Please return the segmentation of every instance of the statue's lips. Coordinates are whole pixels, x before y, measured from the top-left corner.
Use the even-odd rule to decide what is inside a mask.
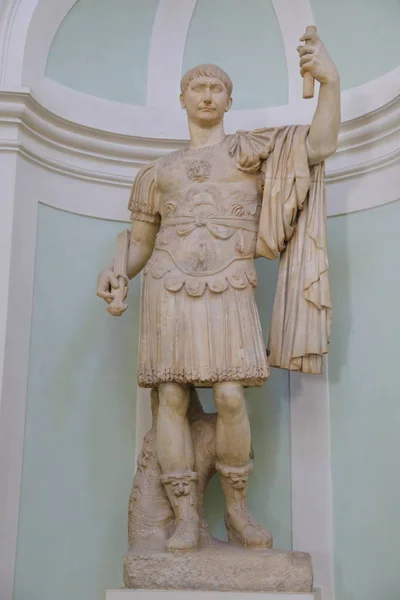
[[[200,107],[199,110],[205,112],[215,112],[216,110],[215,108],[207,107]]]

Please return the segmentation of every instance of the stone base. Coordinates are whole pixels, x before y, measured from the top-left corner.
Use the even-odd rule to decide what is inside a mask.
[[[322,600],[319,590],[309,593],[292,594],[282,593],[222,592],[179,591],[153,590],[143,590],[123,589],[121,590],[107,590],[106,595],[106,600]]]
[[[276,550],[251,550],[229,544],[219,543],[214,546],[187,552],[176,553],[170,552],[149,552],[131,551],[124,557],[124,582],[126,587],[141,590],[191,590],[227,592],[276,592],[311,593],[313,586],[313,575],[310,555],[306,553]]]

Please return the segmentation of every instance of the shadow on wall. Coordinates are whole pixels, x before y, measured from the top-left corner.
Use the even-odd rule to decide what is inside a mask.
[[[335,321],[329,359],[329,377],[334,548],[335,587],[338,600],[398,600],[400,585],[398,558],[400,486],[397,476],[400,442],[398,427],[400,412],[397,375],[398,369],[398,340],[400,335],[398,258],[400,247],[398,228],[400,213],[400,201],[386,205],[329,219],[329,243],[333,300]]]
[[[105,588],[122,586],[122,557],[127,548],[127,512],[134,465],[136,375],[140,281],[131,282],[128,313],[118,319],[112,318],[105,310],[106,305],[95,294],[97,272],[109,261],[114,249],[115,236],[125,225],[76,215],[40,205],[39,211],[29,377],[14,600],[33,598],[52,600],[55,588],[59,599],[104,597]]]
[[[340,230],[335,229],[336,235],[340,234],[340,238],[333,239],[333,235],[335,235],[329,226],[330,220],[336,217],[331,217],[328,221],[328,254],[332,302],[332,308],[333,318],[331,340],[328,350],[329,370],[329,381],[337,383],[340,381],[342,368],[348,363],[349,342],[352,324],[350,308],[350,277],[348,259],[349,254],[348,231],[348,224],[345,218],[342,222]],[[335,304],[337,307],[340,301],[340,319],[339,321],[338,313],[335,309]]]

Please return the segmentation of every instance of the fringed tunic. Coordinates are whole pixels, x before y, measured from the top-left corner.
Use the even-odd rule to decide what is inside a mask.
[[[244,385],[261,386],[270,374],[254,291],[258,280],[253,260],[259,255],[274,258],[290,244],[298,211],[302,209],[310,187],[310,176],[305,149],[305,128],[267,129],[229,135],[220,143],[205,148],[180,150],[142,168],[135,181],[129,206],[133,219],[159,224],[154,251],[143,272],[138,381],[141,387],[153,387],[165,382],[189,383],[198,386],[209,386],[222,381],[240,381]],[[286,338],[282,339],[285,318],[281,297],[280,306],[273,308],[279,331],[272,329],[272,365],[298,369],[291,356],[288,365],[279,363],[287,348]],[[286,167],[284,184],[280,173],[276,184],[276,176],[283,161]],[[293,139],[297,135],[297,155],[293,155]],[[260,217],[264,227],[260,232]],[[278,349],[273,337],[278,337]],[[282,286],[282,276],[277,284]]]

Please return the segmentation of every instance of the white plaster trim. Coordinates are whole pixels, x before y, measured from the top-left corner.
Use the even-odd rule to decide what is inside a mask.
[[[19,86],[22,82],[23,63],[25,50],[25,43],[32,15],[38,0],[9,0],[5,7],[0,24],[0,82],[2,86]]]
[[[175,590],[171,591],[163,590],[136,590],[121,589],[117,590],[106,590],[106,600],[323,600],[320,594],[320,590],[316,590],[312,593],[261,593],[217,592],[189,591],[191,590],[179,591]]]
[[[7,323],[7,316],[9,300],[9,280],[11,267],[12,243],[14,203],[16,176],[16,169],[17,155],[8,152],[0,156],[1,161],[2,183],[2,197],[0,227],[0,269],[2,284],[2,293],[0,299],[0,391],[2,388],[3,380],[5,347],[5,343]],[[0,416],[2,407],[0,394]],[[17,135],[16,129],[14,126],[15,135]]]
[[[345,179],[345,178],[334,181],[327,185],[328,216],[334,216],[351,213],[384,205],[396,201],[400,198],[400,153],[399,151],[393,155],[393,161],[390,157],[384,157],[388,161],[372,171],[365,171]]]
[[[0,83],[9,88],[23,84],[33,88],[35,93],[40,97],[40,89],[44,84],[47,55],[55,34],[69,10],[74,6],[75,0],[9,0],[0,24]],[[52,101],[58,104],[49,108],[61,116],[92,128],[119,133],[128,133],[132,123],[135,129],[131,134],[142,137],[157,137],[173,139],[185,139],[187,135],[185,119],[179,108],[168,110],[163,106],[135,107],[88,96],[93,105],[87,112],[81,104],[85,104],[84,94],[71,90],[67,98],[62,99],[67,88],[60,86],[61,93]],[[311,121],[314,102],[302,100],[301,89],[302,82],[298,72],[296,46],[304,25],[313,20],[309,0],[299,0],[294,4],[289,0],[274,0],[274,6],[282,31],[289,70],[290,90],[290,103],[286,106],[252,110],[234,110],[229,113],[227,121],[231,130],[281,125],[288,122],[306,123]],[[343,120],[347,121],[372,111],[387,103],[400,93],[400,67],[373,81],[342,92]],[[150,51],[148,87],[151,102],[158,96],[156,78],[164,64],[164,57],[155,58],[156,51],[171,56],[162,51],[161,42],[165,39],[160,20],[163,12],[172,30],[173,25],[168,8],[180,0],[162,0],[154,27]],[[178,63],[183,61],[184,40],[194,6],[194,0],[187,0],[182,17],[182,31],[176,30],[168,40],[170,47],[172,39],[172,73],[176,90],[178,75]],[[122,122],[119,112],[125,106]],[[105,130],[101,125],[107,116]],[[170,101],[173,87],[167,95]]]
[[[7,350],[4,359],[4,370],[1,391],[0,430],[0,600],[12,600],[16,558],[17,542],[25,427],[32,308],[37,222],[37,202],[28,202],[23,206],[20,198],[15,201],[15,192],[9,191],[12,196],[5,197],[6,190],[3,185],[3,201],[12,201],[14,209],[13,220],[13,241],[9,280],[3,272],[2,283],[5,297],[10,287],[10,300],[7,312],[7,329],[6,336],[0,338],[1,344],[5,343]],[[4,178],[13,177],[8,158],[18,162],[19,158],[16,154],[11,155],[7,154],[0,154],[0,165]],[[13,290],[19,290],[16,295]]]
[[[299,39],[308,25],[314,25],[314,19],[311,6],[309,0],[277,0],[271,0],[277,17],[280,28],[285,51],[287,66],[289,86],[289,105],[295,105],[301,102],[309,102],[302,99],[303,84],[303,80],[300,74],[299,60],[299,56],[297,52],[297,46],[301,43]]]
[[[0,166],[2,174],[2,201],[0,225],[0,269],[2,284],[2,294],[0,298],[0,597],[8,600],[12,600],[13,578],[15,563],[16,541],[16,532],[18,524],[20,477],[20,458],[24,442],[17,435],[20,446],[17,450],[17,456],[12,452],[13,448],[9,445],[8,435],[10,423],[9,412],[14,410],[17,414],[17,422],[24,423],[25,417],[23,409],[22,414],[18,411],[18,404],[10,406],[5,397],[3,391],[6,377],[7,335],[8,316],[10,304],[10,285],[12,250],[13,220],[17,162],[18,158],[15,154],[7,153],[0,155]]]
[[[42,0],[36,0],[36,7],[29,24],[29,31],[26,39],[22,78],[22,84],[30,88],[36,82],[42,80],[45,74],[47,59],[54,37],[66,15],[74,6],[77,0]]]
[[[310,552],[312,556],[315,581],[316,585],[321,587],[323,600],[334,600],[333,543],[333,528],[330,449],[329,400],[328,369],[327,361],[325,361],[324,374],[320,376],[290,372],[290,379],[291,453],[293,549]]]
[[[44,78],[32,88],[32,94],[37,102],[62,118],[90,129],[102,131],[113,135],[132,136],[140,138],[154,138],[167,140],[174,139],[186,140],[188,135],[186,115],[180,108],[178,98],[176,98],[175,108],[151,106],[138,106],[111,101],[82,93],[72,89],[48,78]]]
[[[62,117],[83,125],[104,131],[146,137],[177,139],[187,139],[186,121],[178,106],[156,106],[138,107],[87,96],[59,85],[49,95],[48,84],[49,106],[44,102],[45,74],[47,55],[56,31],[76,0],[9,0],[0,24],[0,82],[7,87],[26,85],[33,88],[35,97],[41,98],[43,104]],[[289,70],[290,90],[290,103],[286,106],[252,110],[233,110],[226,116],[229,131],[267,126],[275,126],[291,122],[304,123],[310,122],[313,110],[313,101],[303,101],[301,93],[301,78],[298,73],[296,46],[304,25],[312,21],[312,12],[308,0],[299,0],[294,4],[289,0],[274,0],[274,5],[282,31]],[[342,93],[343,120],[347,121],[373,111],[390,101],[400,93],[400,67],[371,82],[346,91]],[[163,12],[171,31],[173,27],[172,17],[168,9],[180,0],[162,0],[155,23],[150,50],[148,84],[149,100],[153,103],[161,92],[162,80],[156,81],[161,68],[165,66],[164,55],[171,55],[162,51],[161,43],[165,39],[160,20]],[[177,29],[169,40],[172,49],[171,74],[175,82],[167,92],[168,102],[172,100],[172,89],[177,87],[179,60],[182,64],[185,37],[194,5],[194,0],[187,0],[182,17],[182,31]],[[163,56],[157,59],[156,52]],[[182,12],[182,2],[178,13]]]
[[[85,94],[74,90],[47,78],[43,78],[32,87],[32,95],[41,105],[62,118],[89,128],[116,134],[147,138],[187,140],[188,134],[186,116],[179,106],[178,96],[174,105],[161,106],[137,106],[110,101]],[[352,121],[378,110],[395,99],[400,95],[400,67],[373,81],[343,92],[341,96],[342,100],[342,122]],[[291,123],[306,124],[311,122],[315,106],[315,101],[305,101],[300,96],[297,103],[275,107],[246,110],[231,110],[226,116],[226,129],[229,134],[239,129],[253,129],[267,126],[271,127]]]
[[[177,101],[180,91],[180,81],[182,73],[182,65],[186,40],[190,24],[197,0],[159,0],[151,37],[148,61],[147,100],[147,105],[163,108],[170,107],[174,109],[177,105]]]
[[[0,152],[13,150],[44,168],[72,177],[102,184],[130,188],[139,166],[186,145],[184,140],[142,138],[128,133],[108,132],[62,118],[34,98],[27,89],[22,88],[18,91],[0,91]],[[327,180],[328,212],[330,216],[369,208],[393,201],[399,197],[400,181],[400,93],[384,106],[356,119],[343,123],[340,136],[338,152],[327,162]],[[104,194],[101,199],[95,196],[81,197],[58,195],[46,201],[57,208],[85,215],[118,220],[128,220],[127,204],[128,190],[125,195],[120,195],[118,201]],[[90,96],[85,97],[91,101],[87,106],[88,114],[97,110]],[[7,131],[17,124],[19,128],[17,137],[12,137]],[[69,89],[46,80],[52,90]],[[39,100],[51,105],[51,94]]]
[[[31,85],[35,81],[43,79],[49,50],[54,37],[64,18],[77,0],[16,0],[8,0],[0,26],[0,81],[2,85],[12,86]]]
[[[376,111],[390,103],[400,95],[400,66],[375,79],[368,82],[345,91],[341,93],[342,115],[342,123],[353,120]]]

